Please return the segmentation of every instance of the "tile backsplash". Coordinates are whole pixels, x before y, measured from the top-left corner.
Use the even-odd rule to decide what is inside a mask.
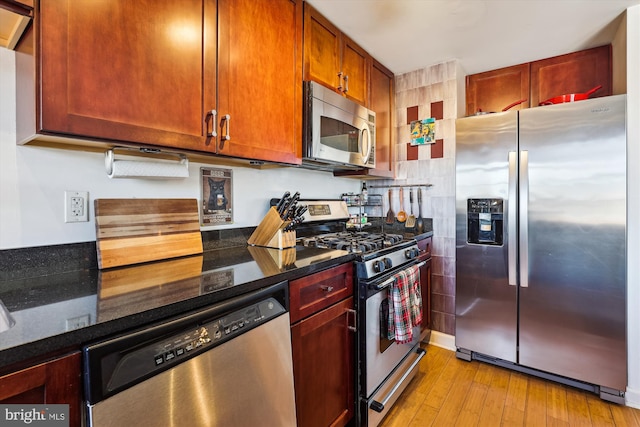
[[[395,82],[396,92],[396,132],[397,137],[396,156],[396,180],[392,183],[417,186],[431,183],[431,187],[421,187],[423,198],[422,215],[433,220],[432,326],[433,330],[452,335],[455,333],[455,120],[464,108],[464,94],[461,90],[464,86],[464,73],[455,60],[396,76]],[[436,122],[436,144],[411,146],[409,122],[433,117]]]

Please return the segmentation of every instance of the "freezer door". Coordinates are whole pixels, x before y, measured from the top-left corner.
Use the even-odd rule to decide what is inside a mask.
[[[626,263],[626,164],[625,95],[529,109],[520,111],[521,187],[521,207],[527,209],[520,212],[520,239],[521,261],[519,364],[526,366],[618,390],[624,390],[626,386]]]
[[[515,247],[509,244],[509,240],[514,240],[515,232],[509,233],[510,228],[515,227],[515,195],[517,128],[517,111],[464,118],[456,121],[456,313],[455,339],[456,347],[516,362],[517,316],[515,276]],[[474,235],[479,231],[485,231],[485,237]],[[498,216],[498,209],[502,210],[501,220]],[[511,274],[513,285],[509,285]],[[494,227],[503,227],[499,231]]]

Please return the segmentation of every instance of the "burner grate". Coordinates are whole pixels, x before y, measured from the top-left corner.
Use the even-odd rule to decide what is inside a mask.
[[[342,232],[323,234],[307,237],[301,239],[303,245],[305,246],[336,249],[345,250],[351,253],[369,253],[393,246],[404,241],[403,236],[398,234],[376,233],[360,232]]]

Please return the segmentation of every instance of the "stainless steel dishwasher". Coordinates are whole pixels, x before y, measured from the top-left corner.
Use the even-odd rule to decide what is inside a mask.
[[[296,421],[287,281],[264,289],[220,303],[202,310],[105,341],[84,347],[85,389],[87,425],[95,427],[135,425],[144,426],[296,426]]]

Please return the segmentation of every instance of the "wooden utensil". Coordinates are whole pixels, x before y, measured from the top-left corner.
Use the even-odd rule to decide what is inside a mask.
[[[403,223],[405,222],[407,217],[406,213],[403,208],[403,191],[402,187],[400,187],[399,192],[400,210],[397,215],[396,218],[399,222]]]
[[[393,211],[391,206],[392,198],[392,190],[390,189],[389,188],[388,193],[389,208],[387,213],[385,222],[388,224],[393,224],[395,215]]]
[[[416,223],[416,218],[413,213],[413,190],[414,189],[410,188],[410,214],[406,221],[405,226],[405,228],[407,228],[411,229],[415,227]]]
[[[417,198],[418,202],[418,216],[416,224],[417,225],[417,229],[419,233],[422,233],[424,229],[424,222],[421,214],[422,210],[421,206],[422,198],[421,193],[421,189],[419,186],[418,188]]]

